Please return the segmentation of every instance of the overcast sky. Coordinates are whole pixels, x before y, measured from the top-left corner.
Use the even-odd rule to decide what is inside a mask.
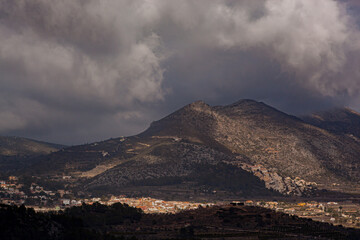
[[[0,0],[0,135],[15,135],[66,144],[77,144],[102,140],[112,137],[137,134],[147,128],[151,121],[161,118],[186,104],[200,99],[212,105],[228,104],[244,98],[250,98],[270,104],[288,113],[303,114],[322,109],[346,105],[360,111],[360,60],[359,1],[353,0],[336,1],[332,0],[211,0],[64,0],[60,1],[42,0]]]

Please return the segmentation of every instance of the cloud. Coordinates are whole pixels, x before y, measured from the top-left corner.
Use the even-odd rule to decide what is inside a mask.
[[[0,0],[0,134],[15,134],[69,143],[93,141],[112,136],[132,134],[144,129],[150,122],[184,104],[200,98],[215,104],[230,102],[245,97],[265,100],[285,110],[297,109],[301,112],[313,107],[329,106],[335,103],[352,103],[359,97],[359,59],[360,39],[356,16],[349,10],[352,1],[338,2],[331,0],[280,0],[246,1],[216,0],[212,1],[198,0],[169,1],[165,0],[68,0],[60,1],[38,0],[24,0],[12,1]],[[304,96],[309,97],[308,101],[301,101]]]
[[[225,4],[221,2],[217,2],[207,7],[206,11],[186,17],[186,22],[181,22],[182,28],[189,29],[191,37],[195,35],[199,46],[205,43],[209,48],[217,47],[240,53],[246,49],[248,55],[251,50],[262,51],[264,57],[272,58],[280,63],[284,71],[293,72],[299,75],[297,80],[325,95],[336,95],[338,91],[347,91],[351,94],[354,90],[352,86],[342,83],[337,79],[330,77],[343,72],[349,61],[349,53],[359,52],[359,33],[352,24],[351,20],[339,3],[327,0],[313,1],[270,1],[264,1],[262,6],[244,3],[236,4]],[[185,12],[191,12],[191,4]],[[188,19],[195,15],[193,21]],[[192,40],[190,44],[195,44]],[[258,8],[259,12],[255,14]]]

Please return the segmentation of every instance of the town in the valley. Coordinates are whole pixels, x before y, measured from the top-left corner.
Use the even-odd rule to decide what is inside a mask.
[[[60,189],[56,191],[50,191],[35,183],[31,183],[29,188],[21,184],[16,176],[10,176],[5,180],[0,180],[0,203],[12,205],[23,205],[34,208],[37,211],[57,211],[62,210],[68,207],[77,206],[84,204],[91,204],[98,202],[102,204],[111,205],[115,203],[122,203],[134,207],[142,209],[145,213],[176,213],[181,211],[195,209],[201,207],[210,207],[216,205],[221,205],[230,204],[234,206],[241,205],[264,207],[276,211],[298,216],[302,218],[309,218],[316,221],[325,222],[348,227],[360,228],[360,204],[349,201],[331,202],[309,201],[278,201],[254,200],[232,201],[208,202],[166,201],[149,197],[135,198],[131,198],[124,196],[109,196],[82,198],[77,197],[69,190]]]

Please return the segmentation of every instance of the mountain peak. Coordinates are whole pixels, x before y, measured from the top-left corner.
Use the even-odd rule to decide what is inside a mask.
[[[189,104],[190,105],[196,105],[194,106],[201,105],[209,105],[207,104],[202,100],[198,100],[196,101],[195,101]]]
[[[257,104],[262,103],[251,99],[242,99],[240,100],[239,100],[229,105],[230,106],[235,106],[247,104]]]
[[[184,108],[199,109],[206,109],[210,108],[210,105],[209,105],[203,101],[201,100],[197,100],[199,101],[196,101],[192,103],[191,103],[184,107]]]

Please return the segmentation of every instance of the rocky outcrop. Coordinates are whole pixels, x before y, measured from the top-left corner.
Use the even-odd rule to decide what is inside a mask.
[[[260,165],[254,165],[242,164],[242,168],[252,173],[260,179],[265,182],[265,186],[269,189],[275,190],[285,195],[301,196],[308,195],[314,192],[317,188],[317,184],[314,182],[308,182],[298,177],[293,179],[289,177],[284,177],[280,176],[277,172],[267,169]]]

